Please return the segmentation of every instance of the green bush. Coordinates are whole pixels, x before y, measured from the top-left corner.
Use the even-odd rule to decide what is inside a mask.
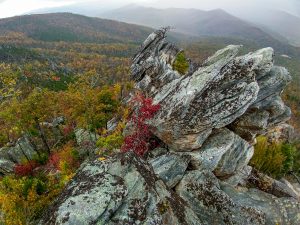
[[[176,58],[173,64],[173,69],[178,71],[179,73],[183,75],[187,73],[189,68],[189,64],[185,55],[184,52],[180,52],[176,57]]]

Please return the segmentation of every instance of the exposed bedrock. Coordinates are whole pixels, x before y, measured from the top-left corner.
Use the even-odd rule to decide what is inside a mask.
[[[201,66],[191,65],[188,73],[182,76],[171,67],[180,50],[165,40],[166,29],[162,29],[150,35],[134,58],[132,66],[132,77],[136,82],[136,87],[147,96],[153,98],[155,103],[160,104],[161,108],[152,120],[148,122],[152,132],[166,145],[155,149],[143,159],[130,152],[113,156],[103,161],[97,159],[84,163],[56,201],[43,215],[40,224],[55,224],[139,225],[242,225],[276,225],[281,224],[300,225],[300,216],[299,189],[286,181],[277,181],[254,170],[248,164],[254,152],[253,144],[257,135],[262,134],[278,125],[282,125],[290,116],[290,111],[279,96],[291,79],[289,74],[285,68],[273,66],[273,48],[266,48],[242,56],[238,54],[241,46],[230,45],[211,56]],[[125,132],[130,132],[130,121]],[[288,131],[282,138],[292,135]]]
[[[188,74],[182,75],[172,69],[172,64],[175,59],[179,49],[165,40],[165,31],[161,30],[150,35],[143,45],[139,53],[135,56],[132,66],[132,77],[137,82],[136,87],[143,91],[146,95],[152,97],[156,103],[161,104],[161,109],[154,119],[150,123],[155,134],[175,151],[189,151],[200,148],[205,141],[215,128],[220,128],[228,126],[243,137],[253,136],[264,131],[268,128],[288,119],[291,111],[284,104],[279,95],[290,80],[290,76],[286,69],[279,67],[273,66],[273,48],[266,48],[238,57],[240,46],[231,45],[219,51],[209,58],[199,67],[194,67]]]

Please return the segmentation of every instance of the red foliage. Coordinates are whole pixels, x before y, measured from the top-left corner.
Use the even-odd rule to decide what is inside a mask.
[[[26,176],[33,175],[34,171],[34,169],[35,169],[40,165],[35,161],[30,161],[24,164],[18,164],[14,167],[14,171],[16,175],[21,176]]]
[[[64,136],[67,136],[71,134],[74,130],[74,126],[71,124],[64,126],[63,131]]]
[[[61,159],[60,160],[60,156],[59,153],[55,152],[57,153],[52,153],[49,157],[48,162],[46,166],[47,168],[51,168],[54,167],[59,170],[59,163]]]
[[[134,133],[126,137],[123,145],[121,149],[123,153],[124,152],[133,151],[138,155],[143,156],[149,149],[149,141],[152,135],[148,125],[145,123],[150,119],[154,117],[157,112],[160,108],[160,105],[156,104],[157,105],[153,104],[153,100],[150,98],[146,98],[141,95],[137,95],[133,100],[134,105],[136,106],[134,111],[130,119],[135,129]]]

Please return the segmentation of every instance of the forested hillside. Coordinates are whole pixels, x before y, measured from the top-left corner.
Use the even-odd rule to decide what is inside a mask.
[[[124,141],[123,130],[126,122],[130,115],[130,104],[122,104],[135,84],[130,79],[130,66],[134,55],[140,47],[143,40],[152,32],[151,28],[71,14],[57,14],[35,15],[16,17],[0,20],[0,156],[0,173],[2,177],[0,184],[0,204],[4,216],[0,218],[0,224],[34,224],[40,217],[43,211],[59,194],[74,175],[78,167],[85,159],[96,155],[101,162],[106,157],[119,151]],[[217,50],[229,44],[245,44],[244,53],[259,48],[259,44],[241,39],[225,38],[189,38],[179,42],[180,34],[176,40],[185,51],[179,54],[173,65],[174,69],[184,75],[189,69],[189,57],[199,65]],[[299,58],[293,55],[291,59],[279,55],[275,57],[277,64],[285,66],[289,69],[295,80],[284,93],[285,100],[292,108],[294,115],[291,123],[299,129],[300,111],[299,81],[300,69]],[[158,110],[159,106],[153,106],[151,100],[138,95],[137,102],[143,105],[146,115],[151,116]],[[146,145],[157,146],[158,139]],[[144,131],[143,135],[147,137],[149,131]],[[116,117],[119,122],[110,120]]]
[[[44,41],[66,41],[91,43],[104,43],[121,42],[125,43],[130,42],[141,42],[151,30],[148,28],[115,21],[89,17],[68,13],[55,13],[51,14],[42,14],[32,15],[2,19],[0,22],[0,29],[2,34],[13,31],[16,32],[20,32],[33,39]]]

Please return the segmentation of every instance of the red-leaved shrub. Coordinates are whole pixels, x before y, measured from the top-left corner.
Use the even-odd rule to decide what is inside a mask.
[[[160,108],[160,105],[156,104],[153,104],[153,100],[150,98],[145,98],[142,94],[138,94],[132,101],[134,105],[134,111],[130,117],[130,121],[134,127],[134,132],[126,137],[125,138],[124,143],[121,149],[122,152],[134,151],[137,155],[143,156],[149,149],[149,141],[152,135],[148,125],[146,124],[147,120],[152,119]]]
[[[35,169],[40,165],[37,162],[32,160],[32,161],[27,162],[23,164],[18,164],[14,167],[14,171],[17,176],[26,176],[33,175],[34,171],[34,169]]]
[[[61,159],[60,160],[60,156],[58,152],[54,152],[56,153],[52,153],[49,157],[48,162],[46,166],[46,167],[50,168],[54,167],[55,169],[59,169],[59,163]]]

